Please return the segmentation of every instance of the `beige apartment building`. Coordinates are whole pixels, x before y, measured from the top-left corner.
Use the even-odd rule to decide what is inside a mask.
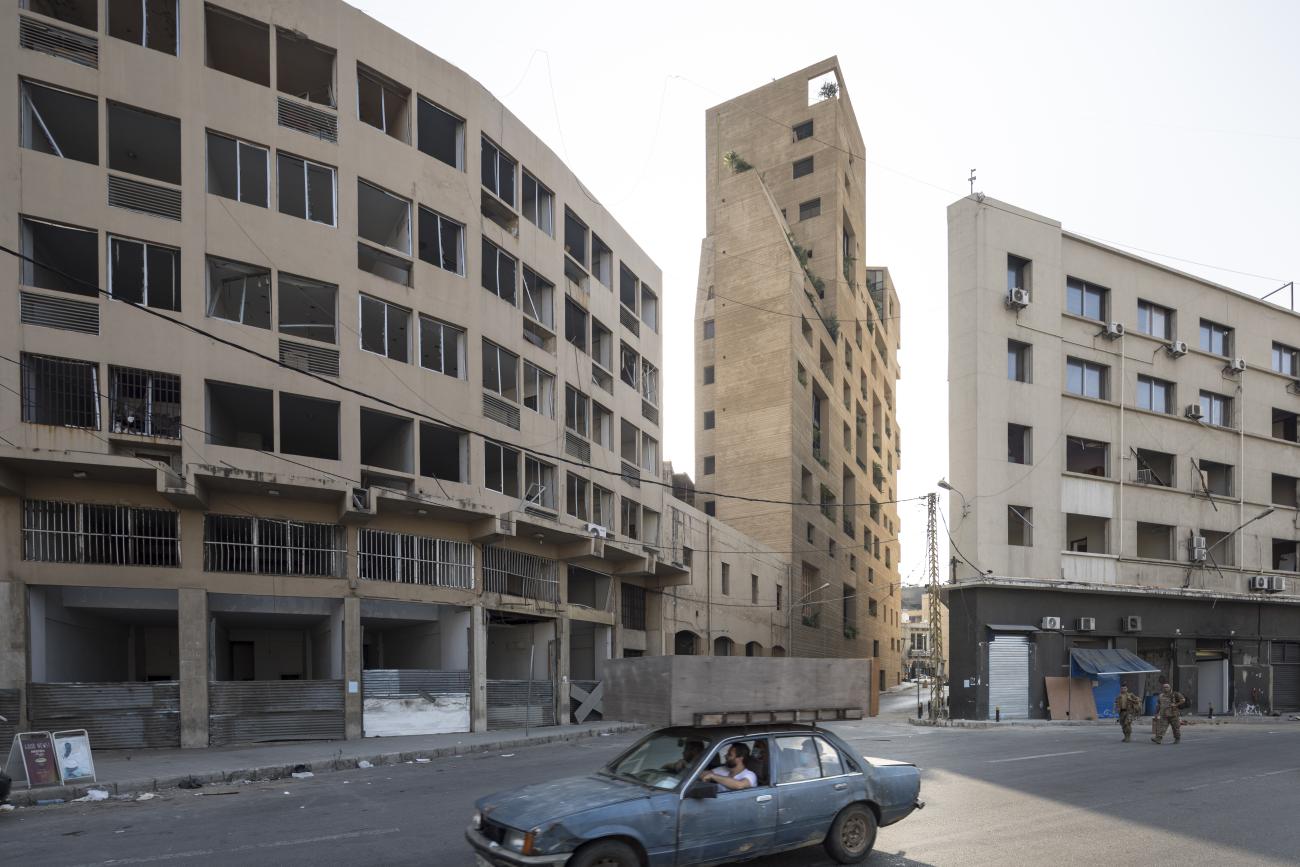
[[[0,320],[0,711],[14,727],[89,728],[96,747],[165,746],[472,729],[562,720],[598,679],[604,658],[677,652],[779,653],[788,642],[781,615],[787,568],[760,545],[676,499],[661,459],[661,270],[534,134],[467,74],[341,2],[212,3],[22,0],[0,18],[10,49],[0,55],[1,109],[22,123],[0,152],[0,235],[9,264],[0,281],[11,315]]]
[[[790,651],[796,655],[871,657],[879,661],[879,689],[900,681],[903,672],[898,565],[897,473],[900,451],[895,409],[900,306],[888,270],[864,264],[865,204],[864,142],[837,62],[833,57],[707,110],[706,119],[707,236],[703,239],[696,311],[696,499],[707,512],[787,557],[791,568],[790,604],[794,606]],[[751,501],[710,496],[710,491],[743,492]]]
[[[930,602],[930,592],[928,586],[905,586],[903,590],[902,611],[903,635],[906,657],[906,669],[908,677],[914,679],[935,673],[935,663],[931,631]],[[940,601],[940,627],[942,659],[948,660],[948,634],[949,626],[946,606]]]
[[[1043,713],[1042,675],[1069,670],[1074,649],[1127,650],[1173,681],[1201,713],[1249,704],[1281,710],[1300,708],[1300,516],[1296,491],[1300,481],[1300,314],[1072,233],[1053,220],[977,194],[949,207],[949,347],[951,506],[949,523],[960,554],[947,596],[952,615],[952,700],[954,716]]]

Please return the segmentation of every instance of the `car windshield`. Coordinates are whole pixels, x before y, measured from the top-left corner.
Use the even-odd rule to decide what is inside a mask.
[[[618,777],[632,780],[655,788],[669,790],[676,788],[710,749],[711,739],[694,732],[686,734],[670,732],[657,732],[645,738],[607,766],[607,772]]]

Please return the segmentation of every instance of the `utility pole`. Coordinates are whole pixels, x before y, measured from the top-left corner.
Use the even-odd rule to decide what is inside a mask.
[[[945,663],[943,656],[943,635],[941,615],[942,609],[939,592],[939,576],[937,554],[937,495],[931,492],[927,498],[927,557],[928,573],[930,658],[932,663],[932,673],[929,718],[933,721],[946,716],[944,697]]]

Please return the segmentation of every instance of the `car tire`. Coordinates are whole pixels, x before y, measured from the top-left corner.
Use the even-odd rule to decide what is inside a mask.
[[[865,860],[874,846],[877,830],[877,822],[873,810],[862,804],[852,804],[841,811],[836,817],[824,843],[824,847],[831,858],[840,864],[856,864]]]
[[[618,840],[603,840],[584,845],[567,863],[567,867],[640,867],[641,861],[636,851],[630,846]]]

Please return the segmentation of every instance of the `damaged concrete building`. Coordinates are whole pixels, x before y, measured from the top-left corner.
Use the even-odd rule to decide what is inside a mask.
[[[0,24],[12,46],[0,62],[8,109],[22,127],[2,152],[0,235],[11,259],[0,285],[18,315],[0,320],[0,714],[34,729],[89,728],[96,747],[191,746],[289,738],[331,738],[562,722],[594,691],[605,658],[668,653],[782,654],[788,569],[776,555],[675,498],[661,455],[662,277],[658,267],[549,149],[471,77],[343,3],[25,1]]]

